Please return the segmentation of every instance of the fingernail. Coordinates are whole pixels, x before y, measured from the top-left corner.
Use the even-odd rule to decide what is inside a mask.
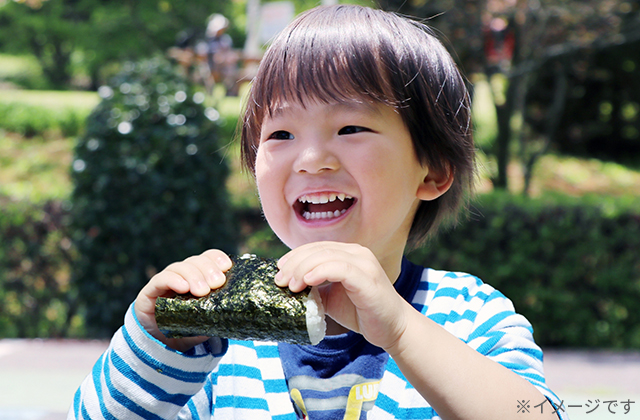
[[[214,273],[214,281],[217,283],[223,283],[226,281],[226,277],[224,274],[224,273],[218,271]]]
[[[206,284],[203,280],[202,282],[201,280],[197,282],[197,289],[202,291],[205,292],[206,292],[211,289],[210,288],[208,284]]]
[[[218,257],[216,260],[217,263],[220,268],[223,269],[229,267],[231,267],[230,259],[228,258],[222,257]]]
[[[276,285],[280,286],[278,287],[282,287],[286,286],[286,282],[283,281],[283,277],[284,277],[283,273],[280,271],[278,271],[274,277]]]

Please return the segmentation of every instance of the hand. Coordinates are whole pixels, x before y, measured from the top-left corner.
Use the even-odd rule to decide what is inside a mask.
[[[317,242],[304,245],[289,252],[278,261],[280,271],[276,276],[276,283],[282,287],[288,286],[294,292],[298,292],[309,286],[318,286],[327,315],[343,326],[362,335],[371,343],[384,349],[390,348],[399,340],[406,328],[409,312],[412,308],[395,290],[386,273],[373,253],[368,249],[359,245],[333,242]]]
[[[185,351],[207,340],[207,336],[188,337],[177,339],[170,339],[164,336],[158,329],[155,317],[155,306],[157,297],[169,297],[179,294],[190,293],[197,297],[205,296],[213,289],[220,288],[225,282],[224,272],[230,269],[232,265],[230,258],[220,250],[209,250],[199,255],[190,257],[181,262],[171,264],[162,271],[154,276],[140,292],[136,300],[134,308],[137,318],[144,329],[151,335],[171,348],[181,351]]]

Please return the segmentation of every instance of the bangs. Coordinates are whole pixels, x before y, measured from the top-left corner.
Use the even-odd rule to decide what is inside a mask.
[[[355,10],[338,7],[316,9],[312,18],[308,12],[303,14],[291,25],[277,36],[262,60],[258,74],[252,85],[243,123],[242,136],[244,140],[242,144],[245,167],[253,171],[254,150],[265,115],[272,116],[275,109],[293,103],[306,107],[310,102],[331,103],[341,103],[353,101],[375,101],[397,107],[402,100],[396,97],[398,90],[391,84],[396,78],[390,76],[390,69],[398,67],[397,63],[392,63],[389,58],[395,56],[386,52],[392,50],[391,40],[394,36],[385,28],[377,28],[378,40],[371,40],[371,33],[362,32],[363,25],[370,27],[374,24],[371,14],[377,11],[364,8]]]
[[[381,39],[374,43],[361,31],[362,24],[352,17],[348,20],[341,19],[338,12],[307,21],[304,15],[291,30],[275,41],[269,55],[264,60],[264,80],[269,80],[269,86],[256,86],[255,102],[268,111],[285,103],[298,103],[304,106],[310,100],[324,103],[341,102],[362,98],[393,104],[393,88],[389,84],[389,63],[385,62],[387,55],[382,51],[385,47]]]

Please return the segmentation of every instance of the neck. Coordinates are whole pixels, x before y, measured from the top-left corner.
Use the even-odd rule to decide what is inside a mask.
[[[327,336],[333,336],[343,334],[349,332],[350,330],[339,324],[330,317],[329,316],[325,316],[326,324],[327,324],[326,333]]]

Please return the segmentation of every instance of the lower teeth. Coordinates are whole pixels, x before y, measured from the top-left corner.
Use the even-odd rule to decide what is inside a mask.
[[[303,213],[303,217],[307,220],[326,219],[328,219],[338,217],[346,212],[346,208],[342,210],[337,210],[333,212],[315,212],[313,213],[306,211]]]

